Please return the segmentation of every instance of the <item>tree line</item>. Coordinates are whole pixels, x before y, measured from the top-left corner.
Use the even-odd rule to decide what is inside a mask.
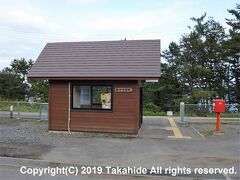
[[[171,42],[168,48],[162,52],[161,57],[165,62],[161,64],[161,77],[159,82],[154,84],[150,83],[145,83],[144,103],[145,109],[152,111],[158,111],[177,110],[181,101],[188,103],[210,103],[213,98],[222,98],[226,99],[227,103],[240,103],[240,19],[240,4],[237,4],[235,9],[227,10],[231,15],[232,19],[226,19],[229,29],[224,28],[220,23],[216,21],[211,17],[207,17],[206,13],[198,18],[191,18],[194,24],[192,27],[188,27],[190,32],[182,35],[179,42]]]
[[[20,58],[22,59],[15,59],[11,62],[10,67],[7,67],[0,71],[0,100],[14,100],[23,101],[27,100],[42,102],[47,102],[48,98],[48,81],[44,80],[28,80],[26,76],[28,72],[32,66],[34,62],[33,60],[27,60],[24,58]]]
[[[211,17],[207,17],[206,13],[198,18],[191,18],[194,24],[192,27],[189,27],[189,32],[183,35],[178,42],[171,42],[166,50],[163,50],[161,56],[163,61],[161,64],[161,77],[159,83],[144,83],[144,108],[148,111],[157,111],[178,110],[179,102],[194,103],[208,103],[214,98],[222,98],[226,99],[227,103],[240,103],[240,14],[240,6],[238,3],[235,9],[227,10],[231,15],[232,19],[226,19],[229,29],[224,28],[222,25]],[[28,100],[31,98],[36,101],[47,102],[48,94],[48,81],[44,80],[28,80],[26,77],[27,73],[33,64],[32,60],[22,59],[14,59],[9,67],[4,68],[0,73],[0,98],[4,100]]]

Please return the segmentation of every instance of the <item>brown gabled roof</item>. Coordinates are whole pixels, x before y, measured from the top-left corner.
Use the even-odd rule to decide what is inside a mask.
[[[160,77],[160,40],[122,40],[120,41],[103,41],[81,42],[71,42],[49,43],[46,45],[31,69],[28,75],[29,78],[59,79],[64,78],[68,79],[75,78],[112,78],[110,79],[119,78],[141,78],[145,79],[158,78]]]

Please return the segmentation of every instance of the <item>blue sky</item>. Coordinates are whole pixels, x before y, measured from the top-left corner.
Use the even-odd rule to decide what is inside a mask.
[[[227,10],[235,8],[237,1],[233,0],[0,0],[0,69],[9,66],[10,62],[15,58],[19,58],[24,57],[28,59],[36,59],[44,46],[47,42],[70,41],[112,40],[129,39],[161,39],[162,50],[166,49],[171,41],[178,41],[182,34],[189,31],[187,27],[191,22],[190,17],[199,17],[205,12],[227,28],[224,18],[231,17]]]

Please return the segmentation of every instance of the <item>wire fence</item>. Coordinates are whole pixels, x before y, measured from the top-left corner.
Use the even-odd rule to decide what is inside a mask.
[[[0,118],[16,118],[31,119],[48,120],[48,103],[42,103],[30,102],[12,101],[0,101]]]
[[[8,117],[16,118],[31,119],[48,120],[48,103],[25,102],[17,101],[0,101],[0,118],[10,118]],[[213,112],[213,108],[212,104],[185,104],[184,107],[185,117],[215,117],[215,113]],[[221,113],[221,117],[226,117],[239,118],[240,120],[240,104],[226,104],[226,111],[225,113]],[[11,109],[12,107],[12,111],[11,113]]]
[[[212,104],[186,104],[184,105],[185,115],[187,117],[215,117],[216,114],[215,113],[213,110],[213,108]],[[226,111],[225,113],[221,113],[221,116],[224,117],[240,118],[240,104],[226,104]]]

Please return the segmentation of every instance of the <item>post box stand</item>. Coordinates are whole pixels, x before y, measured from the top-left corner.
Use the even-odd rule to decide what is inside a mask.
[[[221,127],[220,114],[221,112],[225,112],[225,100],[219,99],[214,99],[213,102],[213,109],[216,114],[216,126],[215,133],[213,134],[218,135],[222,135],[224,134],[222,130],[221,132]]]
[[[221,126],[220,117],[220,113],[216,113],[216,127],[215,134],[223,134],[223,132],[221,130]]]

